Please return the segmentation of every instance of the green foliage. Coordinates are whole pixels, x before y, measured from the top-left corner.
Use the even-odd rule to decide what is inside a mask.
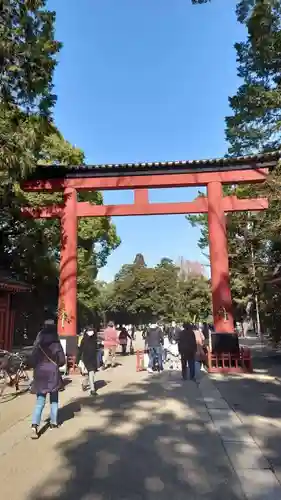
[[[265,150],[278,149],[280,141],[280,121],[281,95],[280,90],[281,74],[280,70],[281,52],[281,20],[280,16],[281,10],[281,1],[265,2],[258,0],[251,2],[240,2],[237,9],[238,20],[245,24],[248,34],[246,42],[238,43],[235,46],[237,52],[238,74],[244,81],[235,96],[231,97],[229,101],[234,114],[226,118],[226,136],[230,144],[229,153],[237,155],[259,152]]]
[[[46,135],[52,131],[53,126],[50,120],[51,111],[56,99],[53,89],[52,77],[56,64],[56,55],[62,45],[54,39],[54,30],[55,14],[46,8],[46,0],[2,0],[0,11],[0,48],[1,58],[0,81],[0,185],[9,184],[9,178],[19,179],[35,167]]]
[[[23,178],[28,172],[34,168],[37,160],[37,155],[45,135],[50,132],[51,126],[44,118],[33,115],[29,116],[24,112],[15,106],[8,106],[4,103],[0,101],[0,185],[2,189],[4,184],[9,184],[10,178],[17,179]]]
[[[109,285],[102,307],[108,317],[112,318],[119,323],[133,323],[137,324],[146,323],[155,319],[166,321],[170,321],[174,319],[178,321],[193,320],[195,316],[202,319],[207,319],[210,315],[210,292],[208,280],[201,276],[192,276],[184,281],[180,279],[178,269],[170,259],[164,258],[156,267],[151,268],[135,264],[124,265],[116,275],[113,283]]]
[[[52,91],[53,87],[52,78],[56,63],[55,57],[62,45],[54,39],[54,31],[55,13],[46,9],[46,0],[2,0],[0,12],[0,41],[1,63],[1,76],[0,97],[1,103],[15,106],[25,111],[29,114],[38,113],[43,116],[48,116],[56,98]]]

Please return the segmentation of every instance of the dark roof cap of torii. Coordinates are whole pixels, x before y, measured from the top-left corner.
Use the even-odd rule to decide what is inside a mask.
[[[281,150],[272,152],[248,156],[232,157],[226,157],[213,159],[197,160],[188,160],[157,162],[124,163],[114,164],[82,165],[75,166],[71,165],[66,166],[62,165],[38,165],[33,172],[29,175],[27,180],[37,180],[67,178],[117,176],[124,175],[141,175],[153,173],[166,174],[196,172],[204,172],[236,170],[244,170],[262,168],[273,168],[281,157]]]

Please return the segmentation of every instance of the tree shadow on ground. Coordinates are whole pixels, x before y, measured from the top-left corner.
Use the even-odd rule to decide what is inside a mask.
[[[0,404],[2,404],[10,402],[18,398],[19,397],[29,393],[29,387],[30,383],[17,391],[14,387],[10,387],[10,386],[4,389],[2,395],[0,390]]]
[[[58,462],[57,469],[29,495],[29,500],[122,500],[191,500],[195,499],[218,500],[239,500],[243,498],[239,482],[225,453],[221,440],[211,424],[209,415],[197,385],[192,382],[181,383],[178,375],[172,378],[167,374],[155,375],[150,378],[126,386],[122,391],[101,394],[95,401],[88,397],[81,397],[65,406],[63,412],[73,418],[77,430],[71,437],[57,445]]]

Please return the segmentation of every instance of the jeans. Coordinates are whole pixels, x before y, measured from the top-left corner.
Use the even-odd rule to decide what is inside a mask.
[[[152,369],[154,364],[155,358],[158,357],[158,359],[160,370],[164,369],[163,368],[162,355],[162,347],[160,346],[156,347],[149,347],[148,350],[149,358],[148,369]]]
[[[102,366],[103,362],[103,352],[100,348],[98,351],[97,360],[98,368],[100,368]]]
[[[46,402],[46,398],[47,394],[37,394],[37,398],[35,407],[33,413],[32,420],[32,424],[36,425],[40,425],[42,413]],[[51,424],[57,425],[58,415],[58,391],[49,394],[50,402],[50,418]]]
[[[181,355],[182,375],[185,380],[187,376],[187,363],[188,363],[190,378],[192,381],[195,377],[195,358],[193,357],[191,357],[185,353],[182,353]]]

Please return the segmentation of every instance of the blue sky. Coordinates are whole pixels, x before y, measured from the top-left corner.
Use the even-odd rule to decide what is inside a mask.
[[[55,90],[58,96],[55,112],[56,124],[67,139],[85,151],[87,163],[109,163],[193,159],[223,156],[227,148],[224,137],[224,118],[229,113],[228,96],[234,93],[239,83],[236,73],[236,56],[233,44],[245,37],[243,29],[235,20],[235,0],[213,0],[211,4],[193,7],[190,0],[51,0],[47,5],[57,12],[56,38],[64,43],[55,75]],[[100,271],[100,279],[110,280],[123,264],[132,262],[136,253],[143,253],[148,265],[155,265],[163,256],[176,259],[179,255],[191,260],[205,261],[197,246],[199,231],[189,225],[184,216],[156,216],[152,217],[126,217],[114,219],[123,244],[109,257],[107,266]],[[154,190],[149,193],[151,201],[188,201],[196,197],[197,190],[187,189]],[[105,203],[130,203],[134,193],[124,191],[104,193]]]

